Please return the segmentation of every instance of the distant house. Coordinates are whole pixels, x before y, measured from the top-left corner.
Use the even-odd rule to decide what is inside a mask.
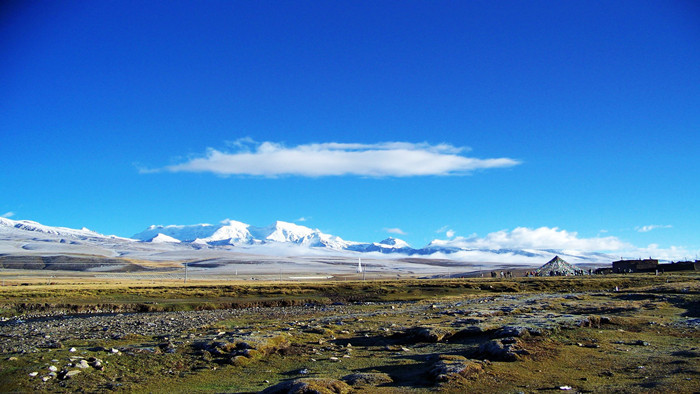
[[[622,273],[645,272],[654,272],[658,270],[660,272],[681,271],[692,270],[700,270],[700,260],[676,262],[675,263],[659,264],[659,261],[655,259],[640,259],[638,260],[624,260],[614,261],[612,264],[612,273]]]
[[[659,265],[659,261],[655,259],[639,259],[637,260],[621,260],[612,262],[613,270],[614,273],[647,272],[655,271]]]
[[[682,261],[673,263],[665,264],[660,264],[659,269],[665,272],[673,271],[700,270],[700,260],[693,261]]]

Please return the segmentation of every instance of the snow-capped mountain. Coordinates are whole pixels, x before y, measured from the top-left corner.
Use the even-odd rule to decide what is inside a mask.
[[[119,238],[114,236],[106,236],[90,230],[84,227],[81,230],[62,227],[55,227],[43,225],[34,221],[24,220],[16,221],[0,217],[0,229],[4,228],[5,229],[12,228],[20,230],[53,235],[63,237],[74,237],[83,238],[87,237],[108,238]]]
[[[385,247],[397,249],[405,248],[409,248],[410,246],[408,243],[400,239],[390,237],[378,243],[381,245]]]
[[[522,264],[535,261],[548,260],[558,254],[573,263],[590,262],[610,262],[610,257],[602,253],[538,249],[492,249],[464,241],[435,240],[423,248],[414,248],[402,240],[390,237],[380,242],[367,243],[347,241],[339,237],[293,223],[278,221],[269,226],[257,227],[233,220],[227,220],[219,224],[151,226],[129,239],[112,236],[106,236],[84,228],[79,230],[62,227],[53,227],[26,220],[16,221],[0,217],[0,254],[43,254],[52,253],[87,254],[107,256],[137,256],[144,259],[167,260],[212,255],[220,256],[227,253],[236,252],[260,254],[273,253],[283,253],[287,255],[331,254],[356,256],[356,253],[373,253],[377,257],[381,255],[394,255],[398,258],[412,256],[470,262]]]
[[[390,237],[380,242],[370,243],[356,243],[348,245],[347,249],[360,252],[369,252],[392,253],[397,253],[411,255],[418,254],[418,250],[411,248],[409,244],[402,240]]]
[[[277,221],[272,225],[264,227],[256,227],[237,221],[227,220],[218,225],[204,224],[181,226],[183,225],[151,226],[142,232],[134,235],[134,239],[147,242],[151,242],[157,235],[161,234],[186,243],[192,243],[200,245],[214,245],[218,246],[227,245],[239,246],[244,245],[256,245],[276,243],[285,243],[313,247],[322,247],[340,250],[345,249],[349,243],[336,236],[323,233],[319,230],[287,222]]]
[[[260,228],[253,228],[253,232],[256,236],[256,237],[264,242],[279,242],[302,243],[315,231],[307,227],[286,222],[280,221],[276,221],[275,223],[269,226]]]
[[[167,235],[160,233],[159,234],[149,240],[148,242],[155,243],[180,243],[181,241]]]

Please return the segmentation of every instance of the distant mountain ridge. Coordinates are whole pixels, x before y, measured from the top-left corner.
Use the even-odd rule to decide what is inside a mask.
[[[273,251],[274,246],[296,247],[288,250],[290,254],[313,252],[344,254],[351,253],[375,253],[400,257],[412,256],[487,263],[536,261],[542,259],[550,259],[556,255],[565,256],[568,260],[580,263],[590,263],[609,262],[611,257],[603,253],[537,249],[490,249],[471,247],[467,244],[456,243],[449,240],[434,240],[424,247],[416,249],[401,239],[390,237],[378,242],[367,243],[348,241],[334,235],[324,233],[319,230],[279,220],[269,226],[257,227],[233,220],[227,220],[221,224],[171,225],[153,225],[129,238],[103,235],[85,228],[79,229],[46,226],[32,221],[0,218],[0,242],[6,242],[4,250],[0,244],[0,253],[6,249],[13,253],[28,251],[65,251],[71,248],[91,248],[105,255],[129,255],[146,251],[156,251],[192,254],[204,249],[241,251],[264,254]]]
[[[226,245],[236,246],[247,245],[260,245],[274,243],[286,243],[312,247],[325,247],[338,250],[342,250],[355,243],[344,241],[339,237],[323,233],[317,229],[316,230],[289,222],[277,221],[271,225],[263,227],[257,227],[233,220],[228,220],[218,225],[205,224],[187,225],[151,226],[142,232],[134,235],[132,239],[149,242],[159,236],[166,236],[185,243],[192,243],[202,245],[215,245],[219,246]]]

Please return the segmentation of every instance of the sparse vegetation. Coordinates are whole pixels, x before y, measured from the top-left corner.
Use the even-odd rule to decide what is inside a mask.
[[[0,326],[1,357],[0,386],[5,391],[60,391],[247,392],[314,389],[318,392],[426,392],[438,389],[448,392],[537,392],[568,387],[580,392],[696,392],[700,387],[700,315],[700,276],[694,273],[661,276],[645,275],[569,278],[465,279],[314,283],[276,283],[232,284],[228,283],[156,284],[132,283],[33,284],[0,287],[0,304],[7,320]],[[32,320],[33,316],[111,310],[155,313]]]

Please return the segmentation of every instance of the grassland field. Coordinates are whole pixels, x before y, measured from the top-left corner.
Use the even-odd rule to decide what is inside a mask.
[[[9,282],[0,287],[0,392],[142,391],[147,392],[422,392],[533,392],[551,391],[598,392],[699,392],[700,384],[700,274],[691,272],[659,275],[639,274],[601,276],[494,279],[489,278],[255,282],[104,280],[83,277],[37,278]]]

